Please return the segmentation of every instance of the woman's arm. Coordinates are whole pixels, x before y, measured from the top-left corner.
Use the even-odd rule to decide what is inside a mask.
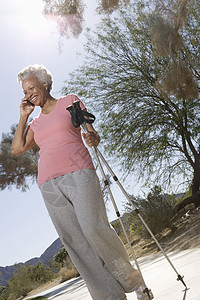
[[[12,154],[15,155],[19,155],[31,149],[35,144],[33,131],[28,128],[26,130],[26,126],[29,115],[31,114],[35,107],[31,107],[26,101],[26,99],[23,99],[21,104],[20,107],[20,120],[15,133],[14,136],[12,144]]]
[[[35,144],[33,131],[28,128],[27,130],[26,127],[26,122],[24,122],[21,120],[20,120],[13,139],[12,146],[12,154],[14,155],[18,155],[22,154],[27,151],[31,149]]]

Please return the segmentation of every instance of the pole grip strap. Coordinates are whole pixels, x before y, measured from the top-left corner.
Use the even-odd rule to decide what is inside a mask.
[[[84,123],[92,124],[95,120],[95,116],[92,114],[86,111],[82,110],[81,109],[80,105],[80,101],[76,101],[73,103],[74,104],[69,106],[65,109],[68,110],[70,112],[71,116],[72,123],[75,128],[77,128]]]

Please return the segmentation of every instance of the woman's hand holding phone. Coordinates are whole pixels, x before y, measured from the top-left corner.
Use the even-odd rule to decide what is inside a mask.
[[[20,113],[22,117],[28,117],[33,111],[35,107],[33,103],[32,103],[28,100],[29,99],[23,98],[21,102],[20,109]]]

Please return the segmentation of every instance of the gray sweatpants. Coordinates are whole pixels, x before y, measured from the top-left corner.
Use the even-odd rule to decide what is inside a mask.
[[[136,289],[140,280],[137,270],[133,269],[124,246],[109,223],[107,217],[104,203],[98,178],[95,170],[88,169],[84,169],[67,174],[53,179],[44,183],[40,188],[43,197],[50,216],[61,240],[72,260],[76,268],[83,278],[93,299],[98,300],[122,300],[126,299],[125,292],[129,292]]]

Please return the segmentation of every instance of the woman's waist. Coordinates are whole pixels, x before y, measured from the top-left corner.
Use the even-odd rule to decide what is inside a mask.
[[[53,145],[45,145],[45,144],[40,147],[40,151],[39,152],[40,156],[57,153],[65,152],[65,153],[73,151],[74,152],[79,151],[81,149],[88,151],[84,144],[80,142],[74,142],[72,143],[66,143],[58,144],[51,146]]]
[[[82,144],[77,144],[71,145],[71,144],[66,147],[58,147],[54,149],[50,148],[46,149],[40,149],[40,158],[39,163],[42,164],[53,164],[53,165],[62,163],[64,162],[68,164],[68,165],[73,164],[77,161],[84,161],[90,159],[90,155],[88,149]]]

